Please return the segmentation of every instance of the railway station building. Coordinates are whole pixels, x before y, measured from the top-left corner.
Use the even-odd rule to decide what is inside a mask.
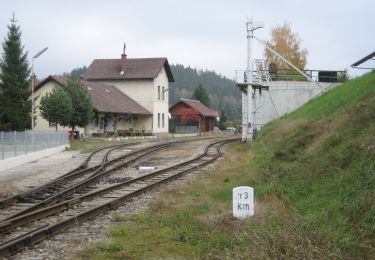
[[[124,49],[120,59],[95,59],[81,78],[82,85],[87,89],[92,101],[95,116],[87,127],[80,129],[80,133],[91,134],[144,135],[157,135],[162,136],[168,134],[169,126],[168,114],[169,104],[168,91],[169,93],[169,83],[174,81],[173,76],[167,58],[136,58],[128,59]],[[54,87],[58,86],[62,87],[66,85],[68,78],[59,76],[50,76],[35,86],[36,108],[36,112],[37,116],[35,130],[48,130],[55,127],[54,122],[49,122],[41,117],[38,108],[40,97],[51,91]]]

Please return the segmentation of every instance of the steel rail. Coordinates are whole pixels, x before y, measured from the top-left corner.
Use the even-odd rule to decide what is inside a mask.
[[[178,178],[183,175],[205,166],[217,160],[221,155],[221,146],[229,142],[240,140],[237,138],[235,139],[220,141],[209,145],[203,154],[193,159],[179,165],[181,167],[198,160],[208,155],[208,151],[211,146],[218,144],[217,150],[217,154],[213,157],[188,169],[184,170],[166,178],[155,182],[147,186],[131,192],[127,194],[103,204],[62,221],[51,225],[40,227],[32,231],[4,243],[0,245],[0,256],[10,256],[22,250],[26,247],[40,242],[46,239],[88,219],[92,218],[108,210],[116,208],[123,203],[160,185]],[[168,168],[175,168],[173,166]]]
[[[0,202],[0,208],[4,208],[8,207],[13,203],[19,201],[21,202],[26,200],[26,198],[34,194],[43,190],[47,190],[54,187],[54,186],[64,184],[63,182],[71,180],[80,177],[85,174],[91,171],[95,171],[93,175],[100,171],[104,166],[108,166],[116,162],[121,159],[128,157],[140,152],[144,151],[147,147],[131,153],[122,156],[109,161],[107,161],[107,157],[111,151],[118,149],[122,147],[133,146],[142,142],[134,142],[125,144],[110,146],[100,149],[91,154],[90,158],[97,152],[101,151],[105,149],[113,147],[112,149],[108,151],[103,159],[101,164],[96,165],[89,168],[79,170],[80,166],[59,177],[44,184],[40,186],[24,192],[15,195],[7,198],[1,201]]]
[[[210,139],[217,139],[217,137],[210,137],[206,138],[198,138],[190,139],[192,138],[179,140],[164,139],[163,141],[170,141],[166,142],[152,146],[146,147],[132,153],[121,156],[104,163],[103,162],[103,166],[108,166],[119,161],[145,151],[146,151],[155,147],[160,147],[162,148],[174,144],[189,142],[193,142]],[[51,200],[65,193],[63,192],[69,190],[69,187],[64,189],[60,189],[58,193],[53,195],[26,209],[18,212],[17,213],[4,218],[0,220],[2,222],[20,215],[22,215],[37,209],[44,206],[48,205],[48,201],[53,201]],[[77,185],[83,183],[87,180],[90,180],[97,175],[102,176],[100,172],[103,168],[99,166],[96,166],[82,170],[64,178],[64,181],[70,180],[70,178],[75,178],[78,173],[80,175],[92,170],[95,172],[85,180],[76,183]],[[143,156],[144,156],[150,153],[146,153],[118,167],[124,167],[138,159]],[[29,195],[22,195],[23,196],[19,195],[18,200],[22,201],[27,201],[26,199]],[[63,184],[58,180],[55,181],[54,185]],[[78,190],[79,189],[83,188],[88,185],[82,185],[78,186]],[[117,149],[123,145],[113,147],[115,148],[111,150]],[[139,143],[131,143],[130,145],[134,145]],[[74,184],[72,187],[77,188]],[[47,189],[54,186],[46,187]],[[104,175],[108,173],[104,172]],[[107,172],[110,173],[111,171]],[[76,190],[72,191],[75,192]]]
[[[0,200],[0,209],[5,208],[9,206],[15,202],[20,201],[24,198],[29,195],[51,187],[58,184],[64,180],[69,180],[74,177],[85,173],[92,170],[101,167],[98,165],[85,169],[87,166],[89,161],[91,160],[92,156],[101,151],[106,149],[116,147],[107,152],[110,152],[121,147],[135,145],[139,143],[126,143],[128,144],[123,144],[104,147],[92,153],[86,158],[84,162],[74,169],[53,180],[50,181],[40,186],[36,187],[24,192],[8,197],[4,199]],[[107,158],[103,158],[103,160]]]
[[[132,143],[126,143],[118,145],[108,146],[100,149],[90,154],[88,158],[79,166],[72,170],[55,179],[48,182],[40,186],[36,187],[24,192],[11,196],[0,201],[0,209],[8,207],[15,202],[20,201],[24,201],[26,197],[34,193],[40,192],[44,189],[53,188],[53,186],[61,184],[61,181],[65,181],[73,179],[88,172],[97,170],[97,169],[112,163],[112,160],[108,162],[104,162],[104,158],[103,157],[102,165],[98,165],[90,167],[85,169],[89,161],[93,155],[103,150],[110,148],[115,148],[108,152],[108,154],[113,150],[128,146],[137,145],[143,142],[134,142]],[[213,139],[211,138],[195,138],[193,139],[189,138],[187,139],[183,139],[183,141],[197,141],[207,139]],[[160,141],[160,139],[154,140],[148,142],[155,142]],[[135,153],[131,153],[124,156],[130,156]],[[162,139],[162,141],[172,140],[168,138],[169,139]]]
[[[46,206],[50,205],[52,203],[56,202],[60,199],[65,196],[66,197],[73,193],[74,193],[86,187],[90,184],[96,181],[100,178],[111,173],[120,168],[125,167],[145,156],[153,152],[174,144],[186,142],[187,141],[171,141],[173,142],[164,143],[141,149],[131,154],[128,154],[114,159],[109,162],[114,163],[124,159],[125,158],[144,152],[143,154],[139,155],[132,159],[127,161],[116,167],[99,173],[96,171],[88,178],[72,185],[45,199],[27,208],[0,220],[0,223],[21,215],[23,215],[39,209]]]
[[[76,198],[61,202],[52,206],[34,211],[33,212],[18,216],[0,223],[0,233],[6,233],[10,231],[15,228],[28,223],[31,221],[36,220],[49,215],[66,210],[78,203],[86,200],[91,199],[96,196],[104,194],[131,184],[140,181],[146,180],[153,177],[182,167],[190,164],[200,159],[204,156],[206,156],[208,150],[210,146],[208,146],[203,154],[196,157],[190,160],[168,167],[164,169],[153,172],[142,176],[103,188],[89,193]],[[220,141],[213,144],[220,143],[227,141]]]

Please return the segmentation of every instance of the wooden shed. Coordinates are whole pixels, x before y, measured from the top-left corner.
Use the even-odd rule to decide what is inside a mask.
[[[198,124],[201,132],[206,132],[213,131],[218,115],[219,117],[218,112],[211,109],[197,100],[186,99],[182,99],[168,110],[171,115],[172,119],[176,120],[183,124],[184,123],[190,123],[194,122]]]

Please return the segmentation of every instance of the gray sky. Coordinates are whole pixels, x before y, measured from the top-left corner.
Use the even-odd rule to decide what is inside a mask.
[[[170,63],[178,63],[202,69],[213,70],[233,79],[235,69],[246,69],[246,32],[245,23],[248,16],[265,23],[265,28],[256,31],[256,35],[263,39],[269,39],[271,28],[286,22],[290,23],[294,32],[298,33],[302,41],[302,46],[309,51],[307,68],[315,69],[341,70],[348,68],[351,75],[358,75],[367,71],[352,70],[349,65],[375,50],[374,20],[375,0],[319,0],[315,1],[289,0],[238,1],[210,0],[190,0],[186,1],[170,0],[149,1],[141,0],[74,1],[52,0],[14,0],[10,1],[0,0],[0,38],[2,43],[8,30],[7,26],[14,10],[22,32],[22,42],[29,54],[29,60],[37,52],[47,46],[49,50],[37,59],[34,67],[38,77],[45,77],[51,74],[59,74],[70,71],[74,68],[90,64],[94,58],[120,58],[124,41],[127,46],[127,54],[129,58],[153,57],[167,57]],[[263,47],[254,42],[254,58],[261,58],[263,54]]]

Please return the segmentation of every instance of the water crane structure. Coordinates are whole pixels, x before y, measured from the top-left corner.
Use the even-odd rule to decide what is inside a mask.
[[[253,140],[257,132],[264,123],[265,119],[260,122],[256,121],[260,119],[256,115],[265,105],[267,99],[272,108],[273,118],[278,118],[285,109],[279,109],[271,89],[270,86],[277,86],[277,84],[273,84],[270,76],[270,72],[266,68],[266,64],[261,60],[252,58],[252,43],[254,39],[277,56],[280,59],[291,67],[300,74],[303,79],[310,84],[306,86],[305,82],[299,84],[308,91],[314,90],[313,94],[307,94],[310,96],[315,96],[324,92],[328,88],[319,84],[319,80],[315,81],[312,76],[301,70],[269,46],[268,46],[266,42],[254,35],[254,31],[261,28],[264,28],[264,22],[254,22],[252,18],[251,18],[246,21],[247,37],[247,69],[244,71],[236,71],[236,76],[237,86],[241,90],[242,96],[242,141],[246,141],[249,142]],[[268,107],[268,113],[270,110]]]

